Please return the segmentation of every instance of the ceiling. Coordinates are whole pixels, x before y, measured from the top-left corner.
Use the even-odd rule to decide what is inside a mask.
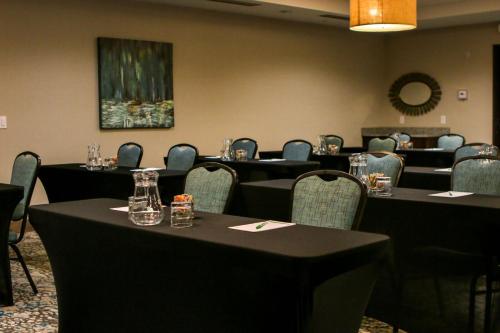
[[[202,9],[249,15],[274,18],[292,21],[297,21],[344,27],[348,27],[349,0],[216,0],[133,0],[141,2],[152,2],[184,7],[192,7]],[[418,0],[418,29],[426,29],[492,22],[500,22],[500,0]]]

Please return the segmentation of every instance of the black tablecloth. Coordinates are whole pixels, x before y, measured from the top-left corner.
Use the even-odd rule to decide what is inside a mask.
[[[443,191],[447,191],[451,189],[451,172],[441,171],[435,171],[438,169],[435,167],[416,167],[408,166],[404,168],[404,169],[400,179],[398,187],[409,188],[425,189]]]
[[[231,230],[226,227],[256,222],[255,219],[216,214],[198,213],[194,228],[172,229],[165,223],[152,227],[137,227],[127,220],[127,213],[110,210],[109,207],[124,206],[125,202],[112,199],[95,199],[85,201],[67,202],[31,207],[31,222],[45,245],[53,269],[59,305],[59,332],[277,332],[357,332],[380,262],[386,252],[388,238],[380,235],[303,226],[296,226],[256,233]]]
[[[11,218],[14,210],[16,206],[23,197],[23,187],[4,184],[0,184],[0,305],[13,305],[13,301],[11,276],[8,247],[8,237]]]
[[[133,195],[134,187],[134,182],[132,168],[125,168],[121,167],[114,170],[89,171],[80,164],[62,164],[58,165],[46,165],[41,167],[39,171],[39,177],[46,191],[49,202],[53,203],[56,202],[97,198],[106,197],[126,200],[129,196]],[[186,171],[174,171],[158,170],[159,176],[158,184],[160,195],[162,200],[167,203],[171,201],[174,195],[182,193]]]
[[[295,178],[307,172],[319,169],[321,165],[317,162],[305,161],[294,161],[290,160],[280,161],[262,161],[258,160],[238,161],[223,161],[220,159],[210,158],[205,156],[201,156],[197,159],[197,163],[212,162],[222,163],[232,168],[237,172],[240,183],[241,182],[286,178]]]

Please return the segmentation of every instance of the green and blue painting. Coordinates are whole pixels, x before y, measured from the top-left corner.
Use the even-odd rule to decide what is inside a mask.
[[[109,38],[98,38],[100,129],[146,128],[169,128],[174,126],[174,112],[172,67],[173,47],[171,43],[167,43]]]

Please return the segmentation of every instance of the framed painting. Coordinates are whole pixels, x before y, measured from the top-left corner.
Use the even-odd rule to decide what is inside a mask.
[[[172,71],[173,45],[169,43],[111,38],[101,38],[97,39],[98,45],[99,110],[100,129],[160,128],[169,128],[174,126],[173,78]]]

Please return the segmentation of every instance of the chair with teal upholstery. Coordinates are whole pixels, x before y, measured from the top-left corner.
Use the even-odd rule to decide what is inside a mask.
[[[368,146],[368,152],[378,152],[382,151],[387,152],[392,152],[396,149],[397,143],[395,139],[388,137],[383,139],[381,138],[374,138],[369,141]]]
[[[184,143],[183,143],[172,146],[169,150],[167,155],[166,170],[176,170],[187,171],[192,168],[198,156],[198,149],[194,146]]]
[[[232,169],[222,164],[214,162],[208,162],[197,165],[190,170],[187,174],[185,182],[184,193],[193,195],[194,207],[195,211],[215,213],[223,213],[227,211],[233,194],[234,189],[238,181],[237,173]]]
[[[399,155],[393,153],[381,152],[373,152],[367,154],[367,166],[369,174],[376,173],[383,173],[384,176],[391,177],[391,182],[393,186],[397,186],[404,167],[404,159]]]
[[[462,146],[465,144],[465,139],[462,135],[458,134],[444,134],[439,137],[437,143],[437,148],[441,148],[445,150],[448,150],[453,151]]]
[[[255,159],[255,156],[257,152],[258,146],[256,141],[250,138],[239,138],[234,141],[232,145],[232,149],[235,151],[241,149],[243,149],[247,151],[247,158],[250,159]]]
[[[476,156],[480,155],[483,150],[484,152],[484,150],[486,146],[490,146],[493,156],[497,156],[498,154],[498,148],[495,146],[490,145],[485,143],[469,143],[471,144],[466,144],[460,147],[455,150],[454,159],[454,161],[458,161],[460,159],[467,157]]]
[[[20,223],[19,232],[13,231],[9,231],[8,243],[10,247],[14,252],[16,257],[10,259],[12,260],[19,261],[35,295],[38,291],[26,264],[17,244],[21,242],[24,236],[28,219],[28,212],[39,169],[41,164],[40,156],[32,152],[26,151],[19,154],[15,159],[12,171],[10,184],[24,187],[24,195],[22,199],[16,207],[12,216],[12,223]]]
[[[295,139],[297,140],[292,140],[285,143],[282,150],[283,152],[283,159],[299,161],[307,161],[310,159],[312,152],[312,144],[307,141],[299,139]]]
[[[500,195],[500,161],[497,157],[487,156],[473,156],[463,158],[455,162],[452,171],[452,175],[451,182],[453,191],[474,192],[472,193],[491,195]]]
[[[306,173],[297,178],[292,187],[292,201],[291,222],[306,225],[342,229],[349,230],[358,228],[366,202],[367,195],[365,186],[356,178],[344,172],[332,170],[319,170]]]
[[[343,147],[344,141],[342,137],[335,135],[325,135],[325,141],[327,148],[329,144],[330,145],[335,145],[337,146],[339,150],[338,149],[339,153]]]
[[[401,142],[410,142],[412,139],[410,134],[402,132],[401,133],[392,133],[390,136],[391,138],[396,139],[397,137],[397,135],[395,134],[399,134],[399,138]]]
[[[119,167],[138,168],[142,159],[143,151],[142,146],[136,143],[132,142],[128,142],[120,146],[118,150],[117,159],[118,159],[117,164]]]

